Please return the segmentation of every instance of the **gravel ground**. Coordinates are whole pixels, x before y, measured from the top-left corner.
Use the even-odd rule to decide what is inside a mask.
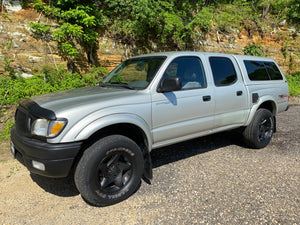
[[[142,182],[140,189],[126,201],[109,207],[99,208],[91,206],[84,202],[75,187],[71,178],[65,179],[49,179],[30,174],[21,164],[11,158],[1,163],[0,180],[0,224],[7,224],[171,224],[300,224],[300,105],[291,108],[277,117],[277,133],[274,134],[272,142],[263,150],[250,150],[242,143],[240,135],[233,132],[226,132],[186,142],[152,151],[152,159],[154,163],[154,178],[151,185]],[[7,144],[1,147],[9,151]]]

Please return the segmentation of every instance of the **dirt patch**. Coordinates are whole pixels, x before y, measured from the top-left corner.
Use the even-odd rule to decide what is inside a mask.
[[[300,104],[300,97],[291,97],[289,101],[289,105],[292,106],[299,106]]]
[[[12,158],[9,148],[10,150],[10,145],[8,140],[4,141],[0,141],[0,163],[3,162],[5,162],[11,159]]]
[[[28,9],[23,9],[18,12],[16,12],[13,16],[16,21],[24,21],[24,19],[27,21],[37,21],[39,17],[39,13],[37,13],[34,9],[30,8],[26,8]]]

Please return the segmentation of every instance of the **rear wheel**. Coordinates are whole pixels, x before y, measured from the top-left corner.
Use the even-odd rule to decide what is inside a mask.
[[[96,206],[105,206],[115,204],[127,198],[136,191],[141,181],[144,166],[144,162],[141,150],[135,142],[128,138],[120,135],[112,135],[99,140],[87,149],[84,153],[77,166],[75,173],[75,183],[83,198],[88,202]]]
[[[274,118],[272,114],[269,110],[261,108],[257,110],[252,121],[245,129],[243,133],[244,139],[246,144],[250,147],[257,149],[263,148],[268,145],[271,140],[273,134],[274,128]]]

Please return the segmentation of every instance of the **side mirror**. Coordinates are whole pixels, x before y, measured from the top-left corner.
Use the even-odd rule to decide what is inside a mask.
[[[181,80],[178,76],[168,76],[170,77],[166,77],[160,84],[160,87],[158,88],[158,92],[162,93],[163,92],[170,92],[174,91],[181,90],[182,87]]]

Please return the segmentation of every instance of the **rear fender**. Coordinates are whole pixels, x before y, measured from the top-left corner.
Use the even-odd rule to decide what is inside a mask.
[[[271,111],[274,116],[274,118],[277,114],[277,109],[274,97],[270,96],[261,96],[263,97],[259,97],[258,102],[254,103],[250,111],[249,116],[245,125],[249,125],[254,117],[254,116],[256,112],[260,107],[262,104],[268,101],[271,101],[273,109],[272,111]]]

